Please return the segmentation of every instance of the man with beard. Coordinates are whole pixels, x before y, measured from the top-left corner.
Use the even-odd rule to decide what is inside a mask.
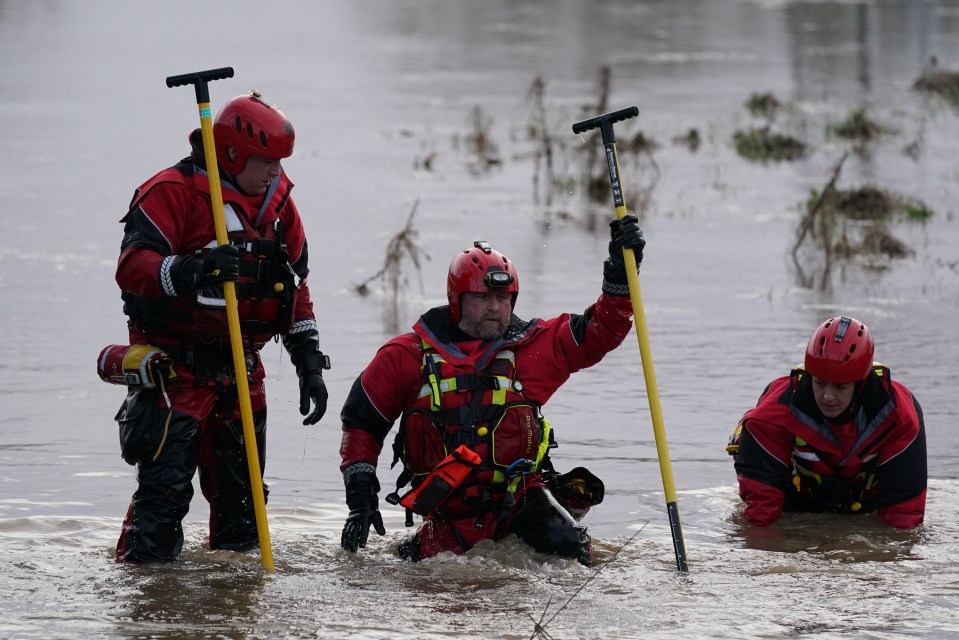
[[[540,409],[572,373],[595,364],[623,341],[633,324],[623,249],[633,249],[639,267],[645,241],[634,215],[611,221],[611,238],[600,297],[581,314],[565,314],[549,320],[522,320],[513,313],[520,287],[514,262],[482,241],[459,253],[450,264],[447,287],[448,304],[425,312],[410,332],[384,344],[355,382],[342,410],[343,434],[340,452],[349,514],[341,536],[341,547],[352,552],[366,545],[371,525],[381,536],[386,533],[378,506],[379,484],[374,470],[386,437],[397,418],[401,421],[394,444],[394,463],[402,460],[404,469],[387,501],[407,506],[407,526],[412,526],[412,511],[424,517],[424,524],[399,547],[400,556],[413,562],[446,551],[463,554],[483,539],[499,540],[512,533],[538,551],[591,563],[590,538],[576,520],[603,497],[603,482],[581,467],[561,475],[552,470],[547,451],[553,443],[550,425]],[[398,491],[410,482],[412,491],[401,498]]]

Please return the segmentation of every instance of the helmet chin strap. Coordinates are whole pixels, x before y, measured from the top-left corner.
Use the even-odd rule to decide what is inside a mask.
[[[251,194],[246,193],[240,186],[235,174],[229,173],[224,167],[220,167],[222,175],[225,176],[230,185],[234,187],[238,191],[245,196],[250,196]],[[226,148],[226,154],[232,164],[235,161],[237,153],[235,147],[229,144]]]

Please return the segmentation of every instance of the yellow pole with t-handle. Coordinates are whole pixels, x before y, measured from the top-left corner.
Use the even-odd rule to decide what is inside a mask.
[[[237,303],[235,283],[227,280],[223,285],[237,388],[253,498],[262,564],[267,571],[274,571],[274,567],[255,432]],[[190,84],[195,86],[201,124],[201,129],[213,210],[216,238],[218,245],[228,244],[229,240],[226,224],[214,140],[209,98],[208,82],[233,77],[234,72],[231,67],[215,69],[168,77],[165,82],[169,88]]]
[[[668,514],[678,571],[688,572],[688,566],[671,466],[647,330],[634,252],[631,248],[624,247],[623,252],[626,272],[650,409],[665,495]],[[597,128],[601,130],[611,183],[616,216],[621,219],[628,214],[622,191],[613,124],[637,116],[639,110],[634,106],[598,116],[576,123],[572,126],[573,133],[578,134]]]

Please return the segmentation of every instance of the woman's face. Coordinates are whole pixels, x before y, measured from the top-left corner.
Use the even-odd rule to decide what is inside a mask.
[[[827,418],[835,418],[841,414],[848,408],[852,401],[855,389],[855,382],[838,384],[812,377],[812,387],[815,400],[822,414]]]

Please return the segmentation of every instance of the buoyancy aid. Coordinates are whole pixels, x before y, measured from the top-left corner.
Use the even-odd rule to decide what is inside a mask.
[[[790,373],[789,385],[779,398],[776,406],[788,409],[789,418],[784,420],[784,425],[793,435],[789,465],[791,469],[791,489],[786,492],[786,510],[824,510],[844,512],[874,511],[872,500],[878,488],[876,474],[880,463],[878,447],[895,427],[895,405],[889,369],[880,363],[874,363],[873,372],[857,391],[847,422],[837,425],[823,420],[810,394],[799,393],[805,371],[800,366]],[[726,451],[735,457],[744,424],[749,418],[768,419],[767,413],[758,407],[746,414],[735,430]],[[850,446],[841,446],[835,432],[837,428],[853,429],[854,443]]]
[[[240,280],[235,284],[242,335],[245,345],[260,345],[289,330],[297,292],[296,277],[289,263],[289,254],[283,239],[283,223],[279,213],[287,202],[291,185],[283,173],[270,187],[259,210],[252,216],[243,197],[230,197],[231,190],[224,189],[224,211],[230,242],[240,249]],[[132,324],[158,344],[169,342],[211,345],[211,350],[229,350],[229,331],[222,286],[214,286],[190,295],[155,298],[123,292],[124,308]],[[182,163],[176,167],[162,171],[138,188],[127,217],[136,209],[158,184],[176,182],[205,197],[191,198],[195,208],[193,215],[212,218],[207,177],[202,171],[184,172]],[[214,238],[206,245],[195,249],[195,255],[200,258],[217,244]]]
[[[550,423],[544,419],[539,406],[524,397],[522,382],[516,370],[515,352],[510,344],[478,360],[455,358],[444,352],[443,345],[435,346],[423,339],[422,383],[416,402],[403,413],[394,446],[394,466],[398,460],[403,460],[404,470],[397,482],[397,491],[408,482],[415,488],[458,446],[465,445],[480,457],[480,463],[460,486],[442,505],[441,512],[445,515],[477,513],[495,502],[494,497],[513,492],[521,475],[536,472],[544,465],[552,441]]]

